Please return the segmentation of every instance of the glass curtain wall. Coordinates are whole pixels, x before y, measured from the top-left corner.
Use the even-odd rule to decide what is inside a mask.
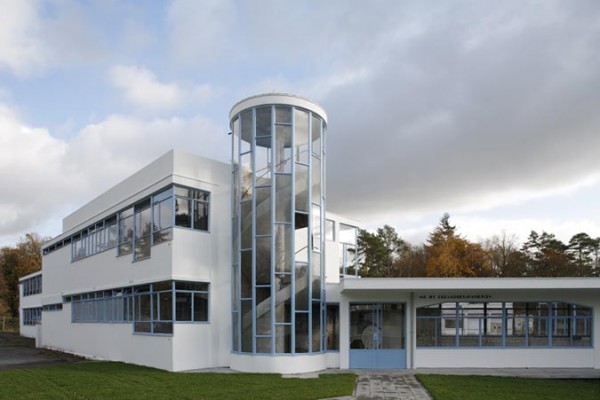
[[[232,217],[232,329],[233,351],[245,353],[311,353],[324,351],[323,336],[324,297],[323,292],[323,218],[324,198],[323,171],[324,157],[323,140],[325,125],[320,116],[308,110],[288,105],[261,105],[243,110],[232,118],[232,178],[233,182]]]

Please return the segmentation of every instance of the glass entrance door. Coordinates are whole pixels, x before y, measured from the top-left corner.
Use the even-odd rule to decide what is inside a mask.
[[[350,368],[406,368],[405,329],[405,313],[403,304],[391,303],[378,303],[374,304],[350,304]]]

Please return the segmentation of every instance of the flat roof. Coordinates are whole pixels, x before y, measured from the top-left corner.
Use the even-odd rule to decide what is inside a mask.
[[[413,292],[432,290],[444,290],[448,291],[461,290],[555,290],[591,289],[600,291],[600,277],[582,278],[536,278],[529,278],[344,278],[341,283],[341,292],[355,292],[371,290],[387,290]]]

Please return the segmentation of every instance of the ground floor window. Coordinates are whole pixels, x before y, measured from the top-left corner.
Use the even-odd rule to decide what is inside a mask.
[[[326,311],[327,324],[326,329],[326,350],[339,350],[339,304],[327,304]]]
[[[573,304],[558,302],[448,302],[417,308],[417,347],[590,347],[593,321],[591,308]]]
[[[134,332],[152,334],[173,334],[173,322],[205,322],[209,321],[208,310],[209,283],[204,282],[172,281],[162,281],[148,284],[66,296],[64,301],[72,303],[72,322],[77,323],[87,322],[98,323],[133,323]]]
[[[24,308],[23,311],[23,325],[36,325],[41,324],[42,316],[42,307],[35,307],[31,308]]]

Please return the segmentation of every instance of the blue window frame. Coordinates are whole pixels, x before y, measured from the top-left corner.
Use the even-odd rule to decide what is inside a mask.
[[[573,304],[558,302],[484,302],[480,303],[452,302],[417,308],[417,347],[573,347],[591,347],[593,319],[591,308]]]

